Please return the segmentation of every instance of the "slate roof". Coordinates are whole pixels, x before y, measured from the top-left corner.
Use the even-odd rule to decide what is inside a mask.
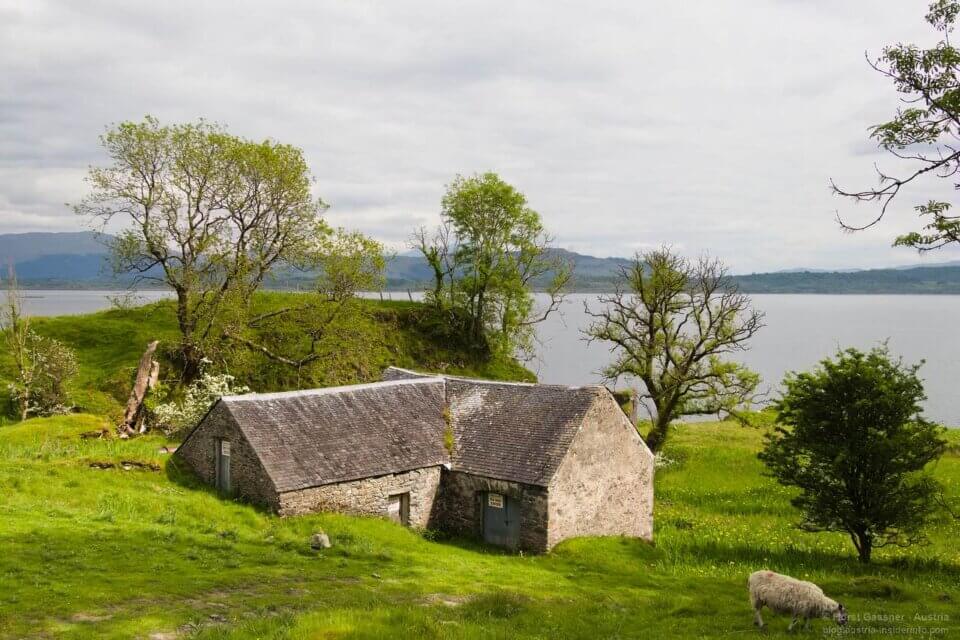
[[[422,377],[417,379],[401,380],[303,391],[230,396],[220,399],[257,455],[278,492],[282,492],[439,465],[449,462],[449,456],[443,445],[446,425],[443,415],[445,381],[439,378]]]
[[[384,382],[312,390],[222,397],[220,401],[249,443],[279,493],[446,464],[456,471],[546,487],[563,459],[592,403],[607,391],[601,387],[580,387],[487,381],[447,376],[434,376],[392,367],[384,371]],[[448,407],[455,445],[451,456],[443,445],[447,422],[444,410]]]
[[[450,409],[456,444],[451,463],[455,470],[496,478],[543,486],[547,486],[562,461],[588,410],[599,395],[609,393],[601,386],[571,387],[567,386],[487,381],[444,376],[447,403]],[[388,380],[432,379],[423,374],[392,367],[385,371],[384,378]]]

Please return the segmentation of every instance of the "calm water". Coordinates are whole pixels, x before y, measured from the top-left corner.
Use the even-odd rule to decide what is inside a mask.
[[[60,290],[26,290],[22,292],[24,300],[24,311],[30,315],[43,316],[83,314],[111,308],[111,298],[125,295],[127,292],[113,291]],[[163,291],[141,291],[134,294],[137,304],[145,304],[173,295],[169,292]]]
[[[846,295],[753,295],[754,306],[766,313],[765,326],[752,340],[750,349],[738,358],[762,376],[764,386],[774,392],[786,371],[808,369],[841,347],[871,348],[886,340],[892,352],[910,362],[927,361],[920,371],[929,399],[926,404],[927,417],[949,425],[960,425],[960,396],[957,392],[957,382],[960,378],[960,339],[955,331],[956,319],[960,317],[960,296]],[[596,296],[589,294],[570,295],[562,307],[562,316],[552,317],[540,328],[542,344],[537,361],[530,364],[543,382],[574,384],[601,380],[597,372],[611,359],[607,347],[599,343],[586,344],[578,331],[590,322],[584,311],[584,302],[596,304]]]
[[[774,390],[786,371],[808,369],[840,347],[870,348],[887,339],[892,352],[911,362],[926,360],[921,372],[929,398],[926,406],[928,417],[950,425],[960,425],[960,395],[956,391],[956,383],[960,378],[960,340],[954,331],[956,318],[960,318],[960,296],[755,295],[754,305],[766,313],[765,326],[756,336],[741,360],[762,375],[764,386]],[[568,297],[558,314],[551,317],[539,329],[541,344],[537,359],[529,365],[544,383],[580,384],[600,381],[598,372],[610,358],[607,348],[599,343],[587,344],[579,331],[590,322],[584,311],[584,302],[596,304],[596,295],[576,294]],[[84,291],[26,291],[25,308],[33,315],[55,315],[85,313],[107,308],[116,292]],[[149,291],[138,293],[142,302],[152,301],[169,294]],[[385,294],[394,299],[407,299],[406,293]]]

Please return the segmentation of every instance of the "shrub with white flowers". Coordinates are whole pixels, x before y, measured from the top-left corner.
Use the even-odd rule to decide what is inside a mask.
[[[655,455],[654,464],[655,469],[663,469],[671,467],[677,464],[676,460],[672,458],[669,458],[661,452],[657,452]]]
[[[67,383],[78,374],[78,363],[74,351],[57,340],[39,335],[28,328],[22,334],[22,340],[15,345],[20,349],[15,355],[17,366],[17,375],[8,385],[10,399],[20,418],[25,419],[31,416],[48,416],[68,413],[72,409],[66,388]]]
[[[222,396],[247,394],[251,391],[248,387],[235,384],[235,377],[227,374],[212,374],[204,372],[186,391],[182,400],[157,405],[152,411],[154,425],[169,435],[182,434],[197,424],[216,401]]]

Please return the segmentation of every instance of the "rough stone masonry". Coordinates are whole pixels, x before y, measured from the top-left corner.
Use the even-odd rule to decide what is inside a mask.
[[[325,511],[392,517],[410,526],[439,529],[489,540],[527,551],[546,551],[566,538],[589,535],[621,535],[651,539],[653,527],[653,456],[607,389],[600,386],[579,387],[486,381],[423,374],[391,367],[384,373],[384,382],[314,390],[226,397],[217,402],[175,453],[205,482],[217,485],[223,492],[264,505],[283,516]]]

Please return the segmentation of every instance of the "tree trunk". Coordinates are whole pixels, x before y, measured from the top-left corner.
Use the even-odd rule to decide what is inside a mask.
[[[182,381],[187,385],[199,377],[202,366],[203,353],[196,343],[195,335],[196,321],[191,316],[189,293],[186,289],[177,289],[177,318],[181,336],[180,356],[182,360]]]
[[[483,289],[481,289],[478,294],[477,302],[475,312],[472,331],[474,344],[478,346],[482,343],[483,335],[483,314],[484,316],[485,293]]]
[[[871,562],[873,543],[872,545],[872,537],[867,533],[858,533],[856,536],[856,546],[858,553],[858,558],[861,563],[868,564]]]
[[[153,359],[150,372],[146,387],[148,391],[156,388],[159,381],[159,370],[160,366],[158,361],[154,360]],[[142,410],[141,412],[141,416],[138,420],[139,424],[138,432],[142,434],[146,432],[147,428],[147,424],[142,418]]]
[[[670,421],[668,416],[664,416],[658,412],[657,417],[652,426],[646,438],[646,443],[649,449],[654,453],[660,452],[667,438],[669,423]]]
[[[134,385],[127,403],[123,421],[120,427],[121,434],[129,435],[145,431],[145,427],[142,423],[142,406],[147,392],[156,386],[159,374],[159,363],[153,359],[159,341],[149,343],[146,350],[140,360]]]
[[[443,272],[437,265],[431,265],[434,272],[434,305],[440,311],[443,307],[442,300],[444,280]]]
[[[203,352],[191,341],[184,340],[181,344],[180,353],[182,360],[182,380],[184,384],[188,385],[199,378],[203,367]]]

